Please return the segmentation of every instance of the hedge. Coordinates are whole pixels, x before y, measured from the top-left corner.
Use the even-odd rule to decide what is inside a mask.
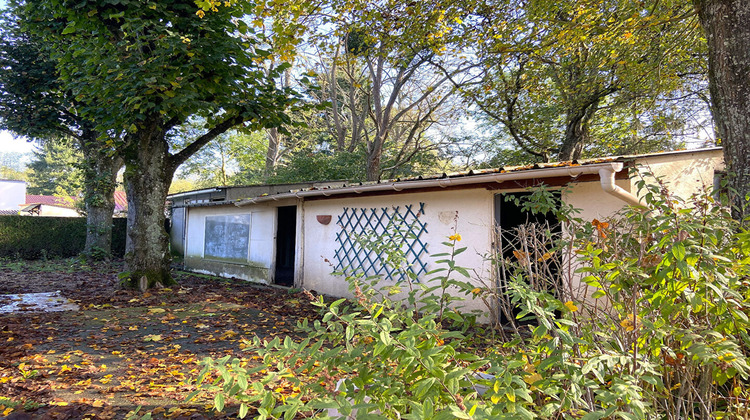
[[[0,216],[0,257],[6,257],[28,259],[38,259],[44,256],[65,258],[79,255],[84,249],[86,234],[86,219],[82,217],[67,218],[63,217],[12,216]],[[113,222],[112,255],[119,258],[124,257],[127,219],[123,218],[114,218]]]

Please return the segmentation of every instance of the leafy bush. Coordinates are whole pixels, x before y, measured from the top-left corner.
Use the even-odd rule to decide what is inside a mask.
[[[300,342],[284,339],[246,341],[247,350],[264,363],[252,368],[242,359],[205,359],[200,381],[215,378],[208,390],[218,391],[213,402],[220,411],[229,400],[239,402],[241,418],[253,407],[259,418],[291,418],[298,414],[366,418],[510,418],[655,419],[738,418],[748,416],[748,337],[750,237],[707,192],[683,202],[661,186],[642,185],[648,205],[645,209],[630,208],[608,221],[584,221],[547,191],[537,191],[526,205],[529,211],[555,211],[564,225],[559,234],[541,226],[536,231],[546,233],[524,243],[513,258],[493,257],[510,274],[504,288],[476,287],[477,279],[466,281],[466,270],[455,266],[453,257],[465,249],[456,247],[458,234],[445,244],[451,252],[438,257],[442,268],[426,283],[412,283],[408,300],[389,300],[389,289],[377,290],[377,280],[348,279],[356,299],[327,303],[318,297],[315,301],[322,311],[322,319],[298,324],[306,338]],[[474,327],[472,318],[456,310],[456,295],[477,297],[492,306],[500,298],[518,307],[517,320],[529,318],[527,323],[516,322],[510,336]],[[540,281],[533,276],[555,276]]]
[[[82,252],[85,244],[86,232],[86,218],[78,218],[36,217],[25,216],[1,216],[0,221],[0,257],[5,257],[29,259],[37,259],[45,257],[60,257],[65,258],[75,256]],[[113,222],[112,254],[118,258],[124,256],[126,219],[115,218]]]

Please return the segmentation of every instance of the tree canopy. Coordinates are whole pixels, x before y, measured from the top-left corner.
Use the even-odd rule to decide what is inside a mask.
[[[49,45],[60,82],[80,104],[77,109],[84,117],[93,122],[101,133],[125,132],[122,138],[99,137],[100,144],[114,149],[126,162],[125,180],[129,204],[128,248],[126,258],[132,284],[141,282],[143,288],[171,282],[164,219],[163,205],[176,168],[213,139],[238,124],[259,128],[278,126],[290,120],[283,111],[291,102],[292,92],[277,89],[263,63],[271,56],[261,35],[256,33],[241,19],[254,10],[251,6],[218,9],[214,12],[203,14],[193,3],[178,1],[143,2],[134,0],[77,2],[62,0],[38,3],[30,2],[18,8],[25,29]],[[182,149],[170,150],[170,134],[181,125],[197,119],[205,121],[201,131],[182,143]]]
[[[678,143],[670,133],[677,134],[676,128],[695,107],[706,107],[690,88],[706,72],[698,58],[703,51],[697,22],[689,5],[676,1],[645,3],[614,0],[548,2],[544,0],[517,2],[499,0],[479,5],[467,23],[467,29],[482,35],[470,37],[483,78],[466,91],[491,123],[500,124],[504,133],[518,149],[541,160],[567,160],[581,158],[588,149],[598,154],[621,151],[644,152],[674,148]]]

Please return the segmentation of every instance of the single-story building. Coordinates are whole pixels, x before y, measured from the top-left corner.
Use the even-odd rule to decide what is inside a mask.
[[[447,251],[442,244],[451,234],[460,234],[467,251],[456,257],[456,264],[470,269],[479,277],[491,278],[493,270],[485,258],[495,247],[496,229],[505,230],[513,229],[526,220],[516,205],[504,199],[507,195],[522,194],[530,187],[542,184],[561,189],[563,201],[581,210],[580,216],[589,220],[606,218],[626,205],[641,203],[636,186],[641,174],[648,172],[663,178],[675,194],[686,197],[704,186],[714,186],[717,175],[724,169],[721,148],[704,149],[502,168],[378,182],[306,187],[298,190],[230,195],[230,190],[219,188],[171,196],[174,203],[192,194],[193,200],[182,200],[173,210],[173,217],[183,219],[177,240],[184,251],[184,265],[187,270],[269,284],[298,287],[336,296],[351,296],[346,281],[334,271],[351,274],[357,268],[367,275],[380,275],[384,284],[400,282],[402,273],[392,272],[383,262],[388,250],[362,249],[361,238],[389,231],[395,247],[400,245],[412,272],[420,278],[437,266],[429,255]],[[466,305],[473,309],[482,309],[480,301]]]

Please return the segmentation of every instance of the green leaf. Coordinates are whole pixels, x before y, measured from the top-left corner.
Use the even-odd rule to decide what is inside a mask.
[[[76,31],[76,22],[74,21],[72,21],[68,23],[68,24],[64,29],[62,32],[63,35],[75,33]]]
[[[672,249],[672,253],[677,261],[682,261],[685,259],[686,253],[685,247],[683,243],[679,242],[674,245]]]
[[[454,269],[455,271],[459,273],[465,277],[469,278],[470,277],[470,273],[464,268],[459,266],[455,266]]]
[[[595,299],[601,298],[602,297],[606,295],[606,294],[603,290],[599,289],[593,293],[591,297]]]
[[[225,403],[225,398],[223,394],[219,393],[215,396],[214,401],[214,407],[215,407],[217,411],[223,411]]]
[[[606,413],[602,411],[596,411],[588,413],[581,418],[581,420],[598,420],[603,418],[606,417]]]

